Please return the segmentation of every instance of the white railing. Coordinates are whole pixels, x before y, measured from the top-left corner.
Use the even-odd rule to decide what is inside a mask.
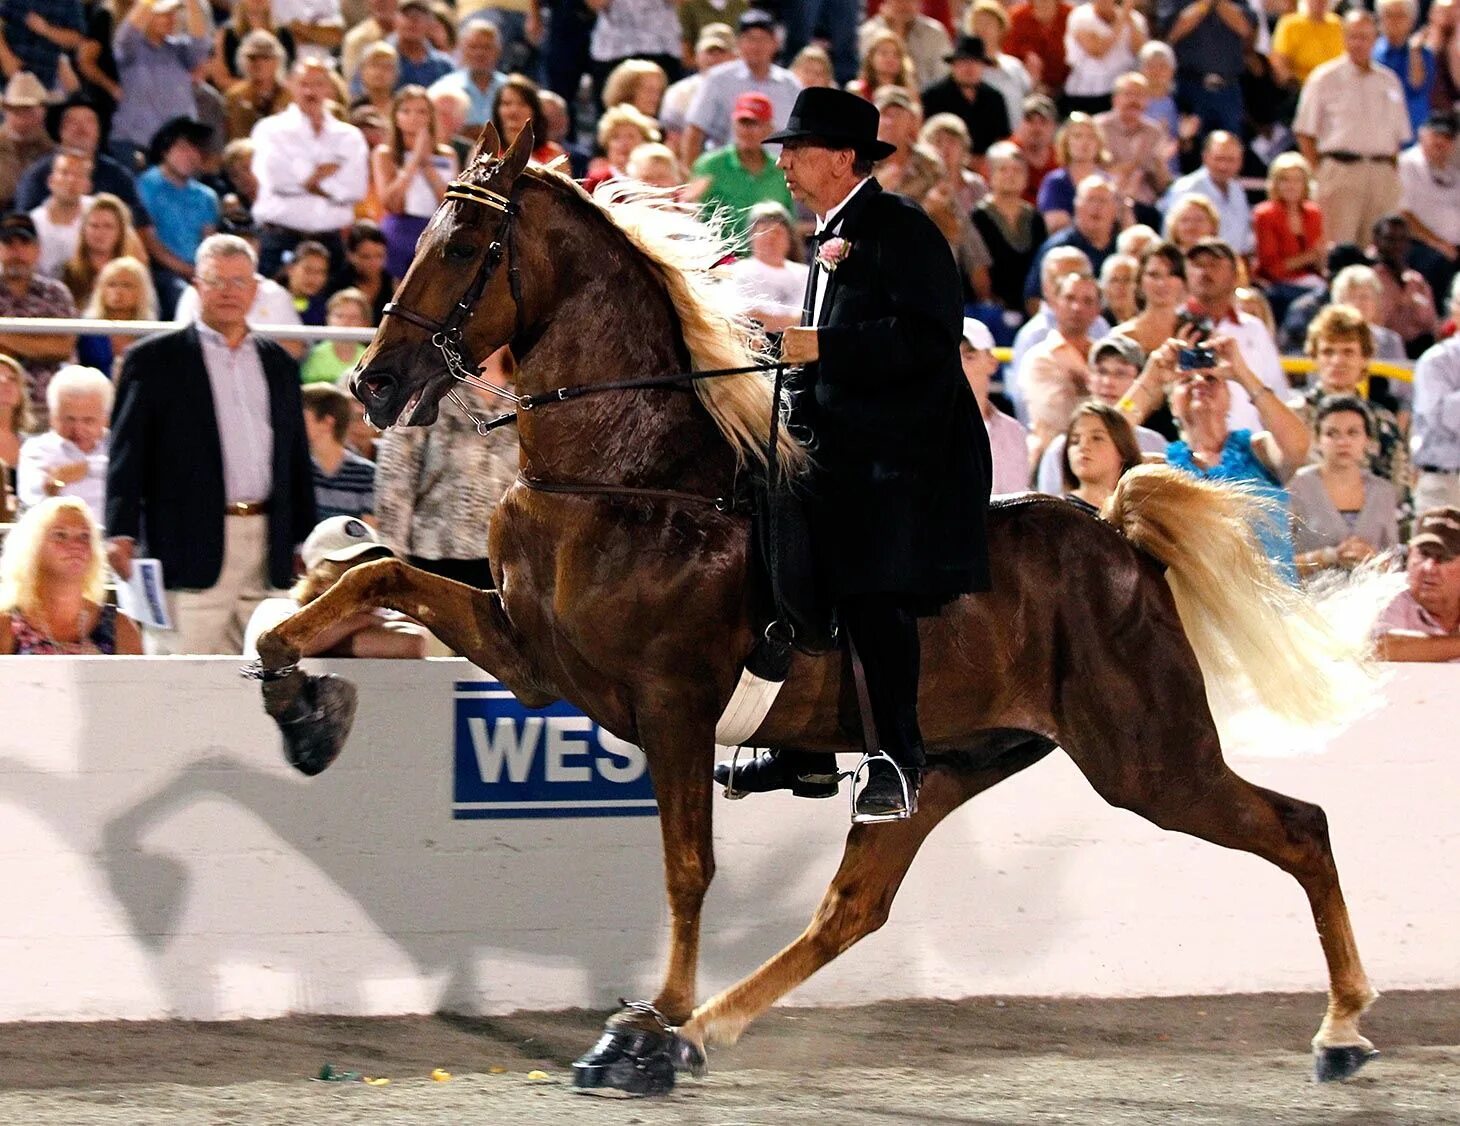
[[[0,317],[0,334],[45,335],[49,334],[142,336],[171,331],[183,327],[183,322],[161,321],[123,321],[81,318],[36,318]],[[374,328],[350,328],[291,324],[287,325],[250,325],[255,333],[275,340],[318,340],[371,342],[375,333]]]

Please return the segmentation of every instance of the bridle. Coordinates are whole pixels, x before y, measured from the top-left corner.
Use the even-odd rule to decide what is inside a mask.
[[[509,258],[509,283],[515,310],[514,338],[521,333],[523,316],[520,280],[512,248],[512,221],[517,213],[517,206],[512,199],[482,186],[458,179],[449,184],[443,200],[478,204],[501,213],[505,217],[497,236],[488,247],[467,287],[444,320],[433,319],[396,301],[386,303],[382,316],[395,316],[431,333],[431,341],[440,353],[449,375],[456,382],[491,393],[520,406],[523,398],[510,390],[484,379],[476,369],[467,366],[461,351],[464,338],[463,328],[505,256]],[[478,418],[454,387],[447,393],[467,415],[482,435],[516,420],[514,411],[490,420]]]

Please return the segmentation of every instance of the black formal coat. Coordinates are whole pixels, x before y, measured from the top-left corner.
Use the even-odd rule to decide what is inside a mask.
[[[827,286],[818,331],[819,362],[805,367],[793,388],[793,423],[811,430],[813,463],[808,508],[818,572],[833,600],[856,594],[891,593],[910,598],[924,614],[958,595],[990,587],[985,521],[991,488],[991,457],[986,428],[961,368],[962,290],[954,257],[944,236],[922,210],[906,198],[885,191],[873,180],[860,188],[841,213],[837,232],[851,247],[834,271],[813,270],[807,293],[806,322],[812,307],[811,284]]]
[[[139,555],[159,558],[168,589],[208,589],[217,584],[223,563],[225,490],[221,447],[212,392],[196,325],[139,341],[124,355],[111,422],[111,441],[106,496],[107,534],[135,538]],[[281,588],[292,580],[294,549],[314,527],[315,515],[311,463],[304,431],[298,365],[277,343],[255,338],[269,390],[273,437],[272,484],[267,517],[269,534],[268,567],[270,582]]]

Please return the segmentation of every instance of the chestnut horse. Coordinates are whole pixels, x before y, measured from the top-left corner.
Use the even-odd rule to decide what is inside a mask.
[[[429,424],[442,397],[476,372],[471,362],[509,344],[516,360],[522,474],[497,507],[488,536],[496,590],[476,590],[388,559],[364,564],[259,641],[266,707],[280,723],[294,764],[314,774],[339,752],[353,714],[353,689],[337,678],[305,676],[296,666],[304,644],[326,624],[363,607],[391,606],[417,619],[535,708],[562,697],[646,753],[659,808],[672,932],[666,973],[655,1000],[627,1004],[575,1070],[579,1087],[639,1095],[669,1090],[676,1068],[702,1069],[707,1045],[729,1042],[779,998],[881,924],[922,841],[941,820],[973,796],[1062,747],[1103,799],[1162,826],[1263,857],[1294,877],[1308,896],[1329,971],[1329,1006],[1313,1044],[1320,1079],[1348,1076],[1374,1054],[1357,1023],[1375,995],[1361,966],[1320,808],[1249,784],[1225,765],[1203,680],[1240,678],[1279,711],[1305,718],[1324,709],[1329,683],[1292,594],[1283,594],[1248,532],[1249,501],[1155,465],[1127,475],[1101,521],[1056,498],[1024,498],[994,506],[989,523],[993,592],[963,597],[923,623],[920,709],[930,762],[917,814],[903,822],[852,828],[840,868],[805,933],[741,982],[696,1006],[700,909],[714,870],[711,827],[715,727],[768,615],[748,578],[748,520],[725,503],[745,462],[766,459],[773,396],[761,373],[663,387],[555,397],[557,387],[584,388],[754,362],[744,325],[713,298],[704,230],[684,219],[672,238],[654,234],[655,221],[675,221],[674,208],[591,199],[559,173],[527,165],[533,139],[525,130],[503,156],[491,127],[423,235],[414,261],[353,382],[376,426]],[[841,660],[797,653],[780,695],[751,743],[853,753],[860,745],[839,721]],[[805,460],[798,446],[785,446],[792,469]]]

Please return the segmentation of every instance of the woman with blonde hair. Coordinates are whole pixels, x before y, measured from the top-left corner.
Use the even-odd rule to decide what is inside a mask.
[[[1072,221],[1077,186],[1088,176],[1097,175],[1109,179],[1110,156],[1092,116],[1079,110],[1071,113],[1056,135],[1054,147],[1059,166],[1047,173],[1038,189],[1037,208],[1042,213],[1049,233],[1057,233]]]
[[[603,155],[594,158],[582,183],[585,190],[591,194],[599,185],[611,179],[624,178],[628,175],[627,164],[631,153],[640,145],[660,142],[661,135],[656,122],[629,103],[622,103],[607,110],[600,116],[596,130],[596,138]]]
[[[119,197],[109,193],[100,193],[94,197],[83,215],[76,251],[63,266],[60,279],[72,294],[78,308],[85,308],[90,301],[102,269],[111,261],[126,256],[146,262],[147,256],[142,241],[133,224],[131,210]]]
[[[789,68],[804,88],[823,88],[835,86],[833,66],[828,52],[819,45],[811,44],[801,49],[794,58]]]
[[[436,132],[434,108],[425,87],[408,84],[395,93],[390,112],[390,142],[377,146],[371,156],[372,182],[385,213],[379,224],[387,239],[387,272],[396,277],[404,277],[414,257],[417,241],[436,211],[458,169],[455,150],[439,141]]]
[[[651,187],[666,190],[678,190],[686,184],[687,176],[683,166],[674,152],[667,146],[658,142],[649,142],[635,147],[629,155],[625,170],[627,178]]]
[[[1311,168],[1302,155],[1290,152],[1278,155],[1270,164],[1266,184],[1267,198],[1253,209],[1252,218],[1256,247],[1257,279],[1264,284],[1277,319],[1281,320],[1291,302],[1308,293],[1323,289],[1325,284],[1320,272],[1325,265],[1328,248],[1321,209],[1311,198]]]
[[[33,506],[11,529],[0,552],[0,655],[141,654],[141,636],[135,624],[106,602],[105,584],[106,560],[99,527],[84,502],[74,497],[52,497]]]
[[[989,193],[989,187],[984,178],[968,167],[972,154],[972,140],[967,126],[961,118],[951,112],[932,115],[923,125],[918,136],[918,142],[936,152],[943,164],[944,174],[943,187],[966,222],[974,207]]]
[[[656,63],[645,59],[627,59],[616,66],[609,74],[604,86],[603,101],[606,109],[628,103],[650,119],[657,119],[664,94],[668,86],[668,78],[663,68]]]
[[[914,66],[901,37],[891,30],[883,30],[870,37],[864,47],[858,76],[847,84],[846,90],[870,102],[879,87],[890,85],[905,88],[916,98],[919,93]]]
[[[352,94],[358,87],[358,91],[348,105],[352,111],[365,106],[373,107],[389,120],[393,107],[396,85],[399,79],[399,55],[394,46],[382,39],[371,44],[364,50],[352,87]]]
[[[155,321],[158,317],[158,301],[148,267],[136,258],[125,256],[112,260],[103,267],[83,315],[88,318],[117,321]],[[128,335],[84,335],[77,339],[77,358],[79,363],[112,375],[114,365],[139,337]]]
[[[1165,216],[1162,233],[1164,238],[1184,253],[1202,239],[1219,237],[1220,217],[1213,203],[1204,196],[1193,194],[1182,198],[1170,206]]]
[[[215,31],[215,50],[210,66],[209,79],[217,90],[225,91],[243,76],[239,63],[239,48],[253,31],[263,31],[272,34],[283,51],[282,70],[286,72],[293,62],[296,52],[296,45],[290,27],[275,23],[270,0],[235,0],[231,19]]]
[[[4,468],[4,486],[8,495],[14,495],[16,487],[16,471],[22,443],[34,432],[35,424],[28,393],[25,371],[17,359],[7,354],[0,353],[0,463]],[[8,518],[8,514],[0,514],[0,518]]]

